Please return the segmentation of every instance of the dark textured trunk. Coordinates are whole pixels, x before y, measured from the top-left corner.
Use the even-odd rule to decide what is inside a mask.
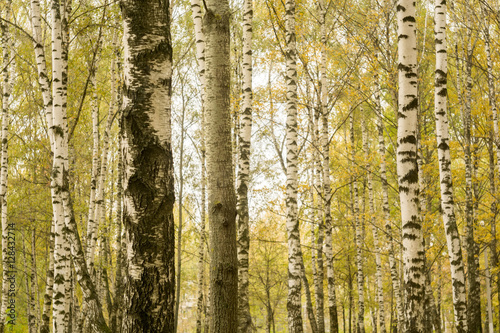
[[[173,216],[174,186],[173,161],[171,143],[171,95],[172,51],[170,31],[170,2],[128,0],[121,3],[124,31],[125,86],[123,93],[124,102],[122,115],[124,164],[125,173],[123,178],[124,196],[123,225],[125,232],[127,255],[125,260],[126,274],[124,278],[123,315],[122,329],[124,333],[158,332],[174,332],[175,277],[174,222]]]
[[[238,327],[237,314],[238,273],[236,237],[236,202],[233,177],[229,96],[230,92],[230,10],[228,1],[207,0],[206,5],[206,11],[203,22],[203,30],[206,40],[206,97],[205,106],[208,189],[208,208],[210,227],[210,315],[210,332],[236,332]]]

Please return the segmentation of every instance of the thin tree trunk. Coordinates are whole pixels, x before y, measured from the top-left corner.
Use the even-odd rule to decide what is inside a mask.
[[[108,165],[108,156],[110,135],[112,124],[115,118],[115,112],[117,99],[116,78],[116,59],[111,59],[111,73],[110,77],[111,85],[111,98],[108,112],[106,125],[103,137],[102,158],[100,161],[100,169],[97,175],[97,190],[95,194],[94,223],[89,226],[87,238],[88,256],[87,260],[89,268],[91,274],[94,274],[94,263],[95,249],[97,245],[98,233],[98,229],[102,219],[105,223],[105,190]],[[115,50],[117,37],[115,33],[113,36],[113,44]]]
[[[32,307],[34,315],[34,332],[38,332],[38,328],[40,323],[40,312],[38,288],[38,281],[37,276],[38,278],[36,263],[36,237],[35,230],[33,227],[31,235],[31,289],[33,300],[33,307]]]
[[[453,295],[453,300],[456,328],[459,333],[468,331],[467,324],[467,312],[465,282],[465,275],[461,244],[455,217],[449,141],[447,109],[447,60],[446,17],[447,9],[445,0],[436,0],[435,7],[435,45],[436,63],[435,86],[435,108],[436,130],[440,177],[441,199],[441,206],[443,222],[446,236],[451,272]]]
[[[302,262],[301,273],[301,279],[303,283],[304,287],[304,291],[306,298],[306,315],[308,318],[309,322],[311,326],[311,332],[314,333],[318,333],[318,329],[316,319],[313,308],[311,295],[309,283],[306,274],[304,266]]]
[[[125,260],[127,273],[124,280],[123,314],[122,333],[160,332],[174,332],[175,282],[175,260],[173,206],[174,202],[174,182],[171,134],[171,101],[172,47],[170,31],[170,2],[126,0],[121,3],[124,31],[125,86],[123,91],[124,97],[122,120],[123,124],[124,178],[124,203],[123,220],[126,238],[127,256]]]
[[[368,141],[368,131],[366,125],[366,119],[367,115],[365,114],[362,119],[362,127],[363,147],[365,158],[365,170],[367,177],[367,181],[369,201],[369,212],[371,221],[375,254],[376,272],[375,278],[376,280],[376,298],[378,305],[380,329],[380,333],[386,333],[385,320],[385,314],[382,279],[382,270],[381,251],[379,243],[378,229],[376,223],[376,215],[374,201],[374,197],[372,179],[372,173],[370,163],[370,155]]]
[[[198,272],[198,288],[196,320],[196,333],[202,333],[203,317],[206,299],[204,296],[205,290],[205,250],[206,234],[205,230],[206,216],[206,170],[205,125],[205,107],[204,109],[205,100],[205,40],[202,28],[202,18],[201,5],[199,0],[191,0],[192,16],[194,24],[196,43],[196,56],[198,63],[198,67],[200,83],[202,112],[201,119],[202,136],[201,141],[201,210],[200,233],[200,240],[198,252],[199,253]]]
[[[14,221],[8,221],[7,210],[7,191],[8,169],[8,140],[9,108],[12,85],[10,74],[11,62],[11,44],[9,24],[11,17],[11,11],[12,1],[8,0],[5,5],[4,12],[5,21],[0,22],[2,45],[3,45],[2,54],[2,89],[1,140],[0,175],[0,215],[2,231],[2,266],[3,276],[0,319],[0,332],[4,332],[4,327],[6,320],[6,315],[9,299],[9,294],[10,278],[15,277],[14,266],[10,249],[15,248],[15,242],[10,242],[16,234],[12,235],[15,229],[14,225]]]
[[[365,333],[364,316],[364,281],[363,264],[364,260],[362,250],[364,240],[363,233],[363,221],[359,213],[359,204],[358,183],[357,179],[358,175],[356,171],[355,173],[352,186],[353,192],[353,216],[355,227],[356,251],[357,282],[358,296],[358,310],[357,333]],[[351,164],[355,171],[356,160],[356,152],[354,134],[354,122],[353,115],[351,112],[350,119],[350,129],[351,151]]]
[[[176,280],[176,297],[174,317],[174,324],[175,322],[174,332],[177,332],[178,328],[178,324],[180,301],[181,282],[182,244],[182,237],[183,215],[183,187],[184,183],[183,174],[184,150],[184,135],[185,109],[184,94],[182,94],[182,101],[181,130],[180,150],[179,175],[179,192],[178,215],[177,245],[177,257]]]
[[[394,297],[396,300],[396,323],[397,325],[396,330],[401,331],[403,326],[403,306],[400,288],[398,269],[397,266],[394,249],[394,242],[392,234],[391,218],[390,213],[388,186],[385,157],[386,153],[385,142],[383,130],[383,120],[379,90],[377,88],[376,99],[376,104],[378,111],[378,117],[377,121],[380,161],[380,176],[382,187],[382,204],[384,215],[385,227],[385,231],[388,241],[387,245],[388,249],[389,265],[391,276],[392,285]]]
[[[124,264],[124,255],[123,253],[124,249],[122,245],[123,241],[122,235],[123,205],[123,185],[122,181],[123,175],[123,164],[122,147],[121,143],[122,139],[121,131],[121,124],[120,126],[119,143],[117,174],[117,194],[116,231],[117,238],[116,243],[116,265],[114,291],[113,293],[114,297],[113,308],[110,317],[110,327],[112,332],[121,333],[122,314],[123,284],[123,276],[122,272]]]
[[[397,8],[398,33],[399,91],[398,126],[397,167],[402,225],[402,239],[404,274],[405,296],[405,320],[403,328],[403,332],[414,333],[423,332],[424,294],[424,251],[421,219],[418,212],[418,197],[419,189],[417,159],[417,118],[418,102],[417,79],[416,23],[415,14],[415,3],[411,0],[399,0]]]
[[[248,290],[249,284],[249,273],[248,275],[249,263],[250,238],[249,229],[248,195],[250,164],[250,154],[252,119],[252,52],[252,32],[253,10],[252,0],[245,0],[243,11],[243,61],[242,65],[243,77],[242,95],[243,95],[242,109],[238,139],[239,143],[239,161],[237,187],[237,213],[238,235],[238,299],[239,323],[238,332],[243,333],[248,333],[251,331],[252,321],[250,311]]]
[[[318,236],[316,240],[316,262],[317,266],[316,273],[315,289],[316,305],[316,320],[318,333],[324,333],[325,329],[324,320],[324,271],[323,250],[325,234],[325,229],[324,212],[321,208],[324,200],[317,199],[318,223]],[[319,127],[320,114],[322,111],[322,107],[321,103],[314,113],[314,130],[315,134],[313,139],[316,146],[314,150],[315,178],[315,188],[318,193],[321,193],[323,172],[322,168],[320,152],[321,146]],[[319,194],[316,197],[321,198]]]
[[[237,332],[238,325],[237,308],[238,277],[236,235],[236,202],[233,178],[229,95],[230,77],[230,10],[228,1],[207,0],[206,5],[206,11],[203,23],[203,29],[206,39],[206,98],[205,105],[208,186],[208,206],[210,226],[210,242],[211,246],[210,257],[210,332]]]
[[[297,137],[297,81],[296,58],[295,12],[295,0],[286,0],[285,6],[286,14],[285,36],[286,46],[285,56],[286,60],[286,83],[287,87],[286,98],[287,102],[286,137],[286,172],[287,176],[286,189],[286,223],[288,247],[288,294],[287,298],[288,328],[289,333],[303,333],[303,324],[301,310],[301,278],[302,256],[300,241],[299,222],[297,216],[297,164],[298,160]]]
[[[464,133],[464,148],[465,170],[465,207],[466,229],[467,263],[468,268],[467,273],[468,290],[467,309],[467,322],[468,330],[472,333],[477,333],[482,331],[480,307],[480,291],[478,266],[476,259],[479,254],[478,247],[474,239],[475,220],[474,216],[473,193],[473,175],[472,154],[471,150],[472,144],[471,128],[472,78],[472,58],[473,54],[472,47],[472,31],[467,32],[466,69],[465,102],[463,115]],[[469,9],[467,9],[467,22],[471,23]]]
[[[500,200],[496,195],[495,174],[494,149],[497,157],[496,171],[500,176],[500,138],[498,120],[498,113],[496,103],[496,98],[495,83],[493,73],[493,64],[491,54],[491,45],[489,27],[490,21],[487,19],[485,23],[484,34],[485,48],[487,59],[487,73],[488,89],[489,103],[492,113],[492,138],[491,143],[492,145],[490,155],[490,190],[491,194],[495,199],[491,206],[491,212],[492,216],[491,225],[491,230],[492,240],[490,246],[491,256],[491,262],[493,267],[498,267],[498,257],[496,245],[497,244],[496,235],[496,223],[495,221],[498,210]],[[496,278],[497,290],[500,290],[500,271]],[[482,2],[481,4],[486,18],[487,16],[487,11]],[[497,315],[499,315],[498,322],[500,326],[500,310]],[[500,292],[497,293],[499,303],[500,301]]]
[[[487,305],[488,327],[488,333],[494,333],[493,319],[492,298],[491,286],[490,281],[491,277],[489,268],[488,259],[489,261],[488,255],[488,251],[486,248],[484,252],[485,268],[485,279],[486,289]]]

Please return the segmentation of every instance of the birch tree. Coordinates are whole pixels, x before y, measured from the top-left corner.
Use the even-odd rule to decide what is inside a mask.
[[[206,158],[205,135],[205,84],[205,40],[202,28],[202,17],[201,4],[199,0],[191,0],[192,18],[193,19],[196,42],[196,57],[198,64],[198,70],[200,83],[201,107],[202,111],[201,120],[201,179],[201,210],[200,233],[200,241],[198,251],[199,258],[198,267],[198,286],[196,324],[196,333],[202,333],[202,318],[206,304],[206,297],[204,297],[205,287],[205,250],[206,234],[205,230],[206,216]]]
[[[9,248],[12,248],[9,235],[14,229],[8,220],[7,211],[7,191],[8,169],[8,148],[9,108],[11,100],[12,80],[10,73],[12,57],[10,29],[8,21],[11,19],[11,11],[12,1],[8,0],[5,5],[4,12],[5,21],[0,22],[2,45],[2,92],[1,137],[0,176],[0,205],[1,211],[0,216],[2,231],[2,274],[3,276],[1,305],[0,310],[0,331],[3,332],[6,319],[6,315],[9,298],[10,277],[13,275],[11,267],[12,262]]]
[[[295,14],[296,7],[295,0],[287,0],[285,4],[286,17],[285,30],[285,35],[286,48],[285,52],[286,66],[286,108],[287,112],[286,125],[286,174],[287,178],[286,185],[286,226],[288,241],[288,296],[287,301],[288,323],[288,331],[291,333],[299,333],[303,332],[303,324],[301,310],[301,283],[302,253],[300,243],[299,223],[297,213],[297,164],[298,160],[297,139],[297,80],[296,57]]]
[[[453,294],[453,301],[455,317],[455,324],[458,332],[468,332],[467,327],[465,277],[464,267],[460,237],[458,231],[454,209],[453,187],[452,182],[450,149],[449,142],[447,108],[447,58],[446,15],[447,11],[446,2],[442,0],[436,0],[435,5],[435,52],[436,60],[435,83],[435,93],[434,97],[435,105],[436,133],[438,153],[440,177],[441,201],[442,216],[444,224],[451,270]]]
[[[365,333],[364,318],[364,278],[363,265],[364,259],[362,254],[364,239],[363,230],[364,228],[362,220],[359,213],[359,195],[357,173],[355,173],[352,182],[352,191],[353,219],[355,227],[356,253],[357,282],[358,300],[358,310],[357,331],[360,333]],[[356,154],[354,130],[354,117],[352,112],[350,118],[351,161],[353,168],[356,162]]]
[[[238,305],[239,321],[238,332],[245,333],[250,332],[252,320],[251,321],[248,291],[249,280],[248,271],[249,267],[248,260],[250,247],[249,226],[248,197],[250,162],[250,147],[252,123],[252,47],[252,31],[253,9],[252,0],[245,0],[243,10],[243,61],[242,65],[243,77],[242,95],[243,95],[242,109],[238,139],[239,145],[239,164],[238,169],[237,192],[238,254]]]
[[[210,227],[210,236],[209,243],[211,244],[210,259],[210,332],[236,332],[238,327],[237,314],[238,273],[237,262],[236,229],[235,221],[236,213],[236,201],[233,178],[229,97],[230,93],[230,21],[231,13],[228,1],[209,0],[205,2],[206,11],[203,22],[203,30],[206,40],[205,56],[206,62],[206,93],[205,107],[208,190],[208,207]]]
[[[122,332],[173,332],[174,326],[175,280],[173,203],[174,203],[174,180],[171,135],[171,102],[172,46],[170,32],[170,2],[126,0],[121,2],[124,34],[124,81],[122,122],[123,126],[124,178],[123,184],[124,198],[123,223],[125,234],[126,249],[124,287]]]
[[[339,330],[338,324],[337,303],[335,285],[335,275],[333,263],[332,235],[333,231],[331,211],[331,202],[333,197],[332,193],[330,175],[330,151],[329,128],[327,105],[328,103],[328,90],[326,72],[327,57],[326,50],[327,43],[326,28],[326,22],[327,8],[324,0],[319,0],[320,9],[321,31],[321,62],[320,71],[321,89],[320,93],[322,130],[321,129],[322,161],[324,213],[325,235],[325,241],[324,250],[326,259],[327,273],[328,307],[329,315],[330,333],[337,333]]]
[[[399,92],[398,96],[397,167],[401,213],[402,229],[403,266],[405,293],[404,312],[405,320],[403,328],[403,332],[414,333],[423,332],[424,276],[424,258],[423,239],[421,219],[418,213],[418,199],[419,191],[417,157],[417,113],[418,107],[416,29],[415,2],[408,0],[399,0],[397,5],[398,39],[398,54]]]

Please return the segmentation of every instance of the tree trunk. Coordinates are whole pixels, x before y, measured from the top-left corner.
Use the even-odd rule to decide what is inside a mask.
[[[461,243],[458,231],[454,209],[453,187],[452,182],[450,149],[449,142],[447,108],[447,62],[446,17],[447,9],[445,0],[436,0],[435,5],[435,45],[436,63],[435,86],[435,108],[436,132],[440,177],[441,201],[441,206],[443,222],[446,236],[451,272],[453,295],[453,300],[456,328],[459,333],[468,331],[467,324],[467,314],[464,265],[462,255]]]
[[[377,122],[380,160],[380,176],[382,188],[382,205],[384,214],[385,226],[385,231],[388,242],[387,246],[388,250],[389,264],[394,297],[396,300],[396,318],[397,316],[396,325],[397,325],[396,330],[401,330],[403,326],[403,306],[400,288],[399,276],[394,249],[394,241],[393,241],[389,201],[388,185],[386,169],[386,163],[385,156],[386,152],[383,125],[383,118],[381,106],[380,95],[377,88],[376,99],[376,104],[378,111],[378,115]]]
[[[170,1],[163,2],[128,0],[121,3],[124,31],[125,84],[122,121],[123,125],[124,178],[124,204],[123,219],[126,241],[126,275],[124,279],[123,314],[122,333],[159,332],[174,332],[175,280],[175,260],[173,207],[174,201],[174,180],[171,141],[171,100],[172,48],[170,30]]]
[[[199,78],[200,82],[202,112],[200,126],[202,130],[201,147],[201,210],[200,233],[200,240],[198,252],[199,257],[198,268],[198,289],[196,319],[196,333],[202,333],[203,317],[206,299],[204,296],[205,290],[205,250],[206,234],[205,230],[206,216],[206,162],[205,133],[205,81],[205,40],[202,28],[202,18],[201,5],[199,0],[191,0],[192,16],[194,24],[196,43],[196,56],[198,63]]]
[[[121,146],[122,138],[122,129],[120,124],[119,135],[120,141],[118,154],[117,179],[117,201],[116,224],[116,233],[117,237],[116,244],[116,265],[114,291],[113,293],[114,297],[113,308],[110,317],[110,327],[112,332],[121,333],[122,313],[123,285],[123,274],[122,274],[124,263],[124,250],[122,232],[123,210],[123,185],[122,181],[123,177],[123,167],[122,144]],[[120,118],[121,116],[121,110],[120,112]]]
[[[184,141],[185,131],[184,127],[185,117],[185,113],[186,109],[184,99],[184,94],[182,93],[182,101],[181,130],[180,148],[179,167],[179,189],[178,218],[177,241],[177,256],[176,279],[176,297],[174,317],[174,324],[175,322],[174,332],[177,332],[178,328],[179,312],[180,302],[181,280],[182,247],[182,238],[183,216],[183,191],[184,181],[183,174],[184,152]]]
[[[357,179],[358,175],[356,171],[354,173],[352,189],[353,187],[353,217],[355,226],[356,252],[357,281],[358,297],[358,310],[357,333],[365,333],[364,316],[364,279],[363,266],[364,260],[362,252],[363,242],[364,244],[363,225],[363,221],[359,213],[359,204],[358,183]],[[356,159],[356,152],[354,136],[354,122],[353,115],[351,112],[350,119],[350,129],[351,151],[351,165],[355,171]]]
[[[9,291],[12,279],[15,284],[15,230],[14,221],[8,221],[7,210],[7,191],[8,169],[8,139],[9,117],[9,109],[12,83],[10,75],[11,61],[11,41],[9,23],[7,23],[11,18],[11,11],[12,1],[8,0],[4,9],[5,13],[4,16],[6,20],[0,23],[2,44],[2,89],[1,138],[0,177],[0,215],[2,231],[2,272],[3,277],[0,313],[0,332],[4,331],[5,322],[11,320],[6,314],[8,308],[11,291]]]
[[[376,298],[378,305],[380,328],[380,333],[386,333],[385,320],[385,314],[382,279],[382,269],[381,252],[379,244],[378,230],[376,222],[376,214],[375,209],[371,167],[369,162],[370,158],[368,139],[368,130],[366,126],[366,122],[367,114],[364,114],[362,120],[362,125],[363,147],[365,158],[365,170],[367,177],[367,181],[369,201],[369,212],[371,221],[373,237],[375,255],[376,273],[375,277],[376,281]]]
[[[297,165],[298,161],[297,136],[297,81],[296,58],[295,15],[295,0],[286,0],[285,8],[286,12],[286,22],[285,33],[286,49],[285,53],[286,63],[286,76],[285,76],[287,88],[286,97],[287,104],[286,135],[286,159],[287,163],[286,168],[287,179],[286,186],[286,223],[288,247],[288,294],[287,298],[288,328],[289,333],[303,333],[303,324],[301,310],[301,278],[302,256],[300,241],[299,222],[297,216]]]
[[[485,268],[485,279],[486,289],[487,305],[488,333],[493,333],[494,331],[493,320],[492,297],[490,279],[491,278],[490,273],[488,262],[488,251],[486,248],[484,252]]]
[[[467,309],[467,324],[469,332],[474,333],[482,332],[480,305],[480,299],[479,268],[476,260],[479,254],[479,250],[474,238],[475,221],[473,199],[473,175],[472,154],[471,150],[472,142],[471,128],[472,78],[472,56],[473,56],[471,36],[472,32],[467,32],[466,69],[465,102],[463,111],[464,141],[465,177],[465,206],[466,228],[467,264],[468,268],[467,273],[468,290]],[[471,22],[470,18],[471,14],[467,8],[467,22]]]
[[[203,29],[206,39],[206,98],[205,105],[208,187],[208,206],[210,226],[210,312],[211,316],[210,327],[210,332],[237,332],[238,324],[237,312],[238,274],[235,218],[236,214],[236,202],[233,177],[231,139],[231,124],[229,99],[230,91],[230,10],[228,1],[207,0],[206,5],[206,11],[203,23]]]
[[[250,152],[252,121],[252,31],[253,10],[252,0],[245,0],[243,11],[243,62],[242,67],[243,75],[242,98],[243,98],[238,141],[239,141],[239,161],[237,187],[237,216],[238,238],[238,310],[239,323],[238,332],[243,333],[248,333],[251,331],[252,321],[250,311],[248,291],[249,283],[249,252],[250,246],[249,223],[248,198],[249,177],[250,165]]]
[[[410,0],[399,0],[397,8],[398,34],[398,47],[399,95],[397,149],[397,167],[402,225],[402,238],[405,292],[405,322],[402,331],[410,333],[418,333],[423,332],[424,294],[424,257],[422,226],[421,219],[418,213],[418,199],[419,189],[417,159],[417,118],[418,102],[417,79],[416,23],[415,14],[415,3]]]
[[[496,235],[496,223],[495,221],[498,210],[500,199],[496,196],[495,173],[494,150],[496,153],[497,158],[496,171],[500,176],[500,139],[496,101],[495,83],[493,73],[493,64],[491,54],[491,45],[489,29],[490,22],[487,18],[485,25],[484,32],[485,48],[487,59],[487,73],[488,89],[489,103],[492,113],[492,138],[491,143],[492,145],[490,155],[490,191],[492,196],[496,198],[491,206],[491,212],[492,216],[491,225],[491,231],[492,239],[490,247],[491,255],[490,255],[493,268],[498,266],[498,258],[496,244],[497,244]],[[497,290],[500,290],[500,271],[496,278]],[[486,10],[483,3],[481,3],[484,13]],[[499,303],[500,301],[500,292],[497,293]],[[500,317],[497,319],[500,326]],[[500,316],[500,311],[497,314]]]

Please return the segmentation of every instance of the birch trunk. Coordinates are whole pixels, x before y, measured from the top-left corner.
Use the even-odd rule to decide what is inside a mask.
[[[376,99],[376,105],[378,109],[378,118],[377,120],[379,152],[380,158],[380,176],[382,188],[382,206],[384,214],[385,226],[384,226],[386,235],[388,242],[387,246],[388,250],[389,263],[393,293],[396,300],[396,319],[397,326],[396,331],[401,331],[403,324],[403,306],[401,294],[398,270],[395,256],[393,235],[391,221],[389,201],[388,186],[385,157],[386,153],[385,142],[383,130],[383,120],[379,90],[377,88]]]
[[[90,188],[89,209],[87,221],[87,235],[86,242],[87,240],[86,253],[87,265],[91,266],[90,258],[92,233],[95,229],[95,223],[96,225],[95,216],[96,196],[99,174],[99,119],[98,98],[96,90],[97,88],[95,80],[95,70],[92,71],[90,80],[93,88],[93,95],[91,101],[92,131],[93,144],[92,155],[92,164]]]
[[[321,28],[322,48],[320,72],[321,78],[321,113],[322,125],[321,140],[323,160],[322,159],[324,212],[325,240],[324,250],[326,259],[327,273],[328,304],[330,323],[330,333],[336,333],[339,331],[335,285],[335,276],[333,264],[332,236],[333,230],[331,212],[331,205],[332,195],[330,175],[330,153],[329,128],[327,106],[327,98],[328,90],[326,78],[326,8],[323,0],[320,0],[321,13],[322,21]]]
[[[322,106],[321,103],[314,113],[314,130],[315,134],[313,138],[316,146],[314,150],[315,178],[315,188],[318,193],[317,207],[318,235],[315,246],[316,250],[316,262],[317,266],[316,273],[315,289],[316,305],[316,320],[318,331],[318,333],[324,333],[325,329],[324,320],[324,272],[323,249],[325,234],[324,212],[321,208],[323,203],[319,194],[322,187],[322,174],[323,176],[320,153],[321,145],[319,127],[320,114],[322,111]]]
[[[358,175],[355,170],[352,187],[353,189],[353,216],[355,227],[356,251],[357,282],[358,296],[358,310],[357,333],[365,333],[364,316],[364,280],[363,265],[364,259],[362,253],[362,249],[364,241],[362,219],[359,215],[359,202],[358,183],[357,179]],[[356,154],[354,134],[354,122],[353,115],[351,112],[350,119],[350,129],[351,151],[351,164],[354,170],[355,169],[356,159]]]
[[[467,312],[465,282],[465,274],[460,237],[458,231],[454,209],[454,204],[450,154],[447,109],[447,58],[446,17],[447,9],[445,0],[435,0],[435,48],[436,60],[435,83],[435,107],[436,133],[440,174],[441,206],[443,222],[446,236],[451,272],[455,321],[456,328],[459,333],[468,331],[467,324]]]
[[[34,331],[35,333],[39,331],[38,327],[40,326],[40,308],[39,304],[38,283],[38,276],[36,264],[36,240],[35,229],[32,229],[31,238],[31,287],[33,302],[32,308],[34,313],[33,317],[34,325]]]
[[[123,219],[126,242],[126,274],[124,281],[123,314],[122,333],[156,332],[172,332],[174,327],[175,281],[175,263],[173,206],[174,202],[174,180],[171,141],[171,100],[172,48],[170,30],[170,1],[163,2],[128,0],[121,3],[124,33],[124,88],[122,121],[123,125],[124,178],[124,204]]]
[[[112,124],[115,118],[115,112],[117,98],[116,81],[116,59],[111,59],[111,74],[110,78],[111,86],[111,98],[109,106],[106,125],[103,137],[102,156],[100,162],[100,169],[97,174],[97,190],[95,194],[94,221],[92,225],[89,224],[87,239],[87,243],[88,255],[87,260],[90,273],[95,275],[94,268],[94,260],[96,245],[97,247],[98,230],[101,220],[105,221],[105,193],[104,189],[106,185],[106,181],[108,166],[109,141]],[[116,33],[113,37],[113,45],[116,50]]]
[[[286,222],[288,249],[288,293],[287,297],[288,329],[290,333],[303,333],[303,324],[301,310],[301,279],[302,253],[300,243],[299,223],[297,213],[297,164],[298,160],[297,137],[297,81],[296,58],[295,15],[295,0],[286,0],[285,6],[286,14],[285,36],[286,46],[285,56],[286,60],[286,76],[285,76],[287,88],[286,97],[287,102],[286,137],[286,172],[287,176],[286,189]]]
[[[117,237],[116,244],[116,265],[114,291],[113,293],[114,297],[113,308],[110,317],[110,327],[112,332],[121,333],[122,314],[123,282],[123,276],[122,272],[124,264],[124,256],[123,254],[124,246],[122,246],[123,241],[122,234],[123,206],[123,185],[122,181],[123,175],[123,166],[122,145],[121,124],[120,127],[120,132],[119,136],[120,140],[118,156],[117,175],[117,201],[116,224],[116,233]]]
[[[185,131],[184,127],[185,119],[185,109],[186,111],[184,96],[182,91],[182,102],[181,127],[180,152],[179,163],[179,193],[178,216],[177,244],[177,256],[176,279],[176,297],[174,319],[175,325],[174,332],[177,332],[178,324],[178,319],[180,303],[181,280],[182,246],[182,238],[183,216],[183,191],[184,181],[183,174],[184,152],[184,143]]]
[[[488,252],[486,248],[484,252],[485,268],[485,279],[486,289],[487,305],[488,327],[488,333],[494,333],[492,303],[492,296],[490,280],[491,278],[488,261]]]
[[[202,29],[202,14],[200,0],[191,0],[192,16],[194,24],[194,28],[196,41],[196,56],[198,64],[198,70],[200,83],[202,116],[201,117],[201,126],[202,131],[201,146],[201,210],[200,233],[200,240],[198,252],[199,257],[198,268],[198,288],[196,320],[196,333],[201,333],[202,331],[204,309],[206,300],[204,296],[205,284],[205,250],[206,234],[205,230],[206,216],[206,177],[205,168],[206,162],[205,133],[205,110],[204,106],[205,100],[205,40]]]
[[[250,164],[250,152],[252,121],[252,34],[253,9],[252,0],[245,0],[243,11],[243,61],[242,65],[243,77],[242,95],[243,98],[238,141],[239,141],[239,159],[237,189],[237,215],[238,237],[238,313],[239,321],[238,332],[243,333],[247,333],[251,331],[252,321],[250,311],[248,290],[249,286],[249,255],[250,245],[249,224],[248,195]]]
[[[472,147],[471,122],[472,92],[472,59],[473,55],[472,46],[472,32],[468,30],[466,41],[467,45],[466,54],[466,70],[465,99],[463,113],[464,135],[465,182],[466,186],[465,191],[465,207],[466,229],[467,264],[468,268],[467,273],[468,290],[467,309],[467,322],[468,330],[472,333],[481,332],[480,295],[480,289],[478,271],[479,268],[476,259],[479,255],[478,247],[474,239],[475,219],[474,213],[472,176],[473,171],[471,145]],[[471,24],[471,13],[467,7],[467,22]]]
[[[54,230],[55,226],[52,222],[51,229],[49,236],[48,245],[49,249],[48,254],[48,267],[46,277],[46,282],[45,291],[43,299],[43,309],[40,328],[40,333],[50,333],[50,314],[52,302],[53,290],[54,268]]]
[[[417,79],[416,23],[415,14],[415,2],[408,0],[399,0],[397,7],[398,35],[398,57],[399,87],[398,128],[397,167],[402,225],[402,239],[405,294],[405,320],[403,328],[403,332],[414,333],[423,332],[424,294],[424,256],[422,226],[421,219],[418,213],[418,203],[419,189],[417,159],[417,118],[418,102]]]
[[[206,5],[206,11],[203,23],[203,29],[206,39],[206,98],[205,105],[208,187],[208,206],[210,226],[210,241],[211,246],[210,265],[210,332],[237,332],[238,325],[237,310],[238,274],[235,218],[236,214],[236,201],[234,188],[231,141],[231,123],[229,99],[230,91],[230,10],[228,1],[207,0]]]
[[[9,319],[6,319],[6,315],[9,298],[9,285],[10,287],[9,277],[15,274],[15,258],[13,263],[11,259],[13,255],[9,255],[9,248],[13,247],[9,239],[9,233],[15,230],[14,221],[8,221],[7,210],[7,191],[8,169],[8,142],[9,108],[12,85],[10,74],[11,62],[11,41],[9,23],[7,23],[11,18],[11,11],[12,1],[8,0],[4,9],[5,13],[4,16],[6,21],[0,23],[2,43],[2,93],[1,138],[0,177],[0,215],[2,231],[2,272],[3,277],[0,319],[0,332],[3,332],[5,323]]]
[[[379,321],[381,333],[386,333],[385,320],[385,313],[383,291],[381,252],[379,241],[378,231],[376,221],[376,215],[374,201],[372,174],[370,163],[370,156],[368,140],[368,130],[366,126],[366,119],[363,117],[362,126],[363,147],[365,159],[365,170],[367,177],[367,181],[369,201],[369,211],[372,228],[374,246],[375,256],[376,272],[375,277],[376,281],[376,298],[378,305]],[[365,113],[364,117],[368,117]]]
[[[490,190],[492,195],[495,196],[496,192],[495,183],[495,166],[493,149],[497,155],[496,171],[500,176],[500,138],[498,120],[498,113],[496,103],[496,98],[495,83],[493,73],[493,64],[491,54],[491,44],[489,28],[490,21],[486,19],[484,33],[485,48],[487,59],[487,73],[488,89],[489,103],[492,113],[492,139],[491,141],[493,146],[490,155]],[[495,218],[498,210],[500,199],[497,197],[492,204],[491,211],[493,217],[491,223],[491,229],[492,239],[490,247],[492,264],[495,268],[498,264],[498,258],[496,246],[497,242],[496,237],[496,227]],[[500,273],[498,273],[496,281],[497,289],[500,288]],[[486,12],[485,6],[481,3],[484,12]],[[500,293],[497,293],[499,302],[500,302]],[[497,314],[500,316],[500,310]],[[500,317],[499,319],[499,326],[500,324]]]

